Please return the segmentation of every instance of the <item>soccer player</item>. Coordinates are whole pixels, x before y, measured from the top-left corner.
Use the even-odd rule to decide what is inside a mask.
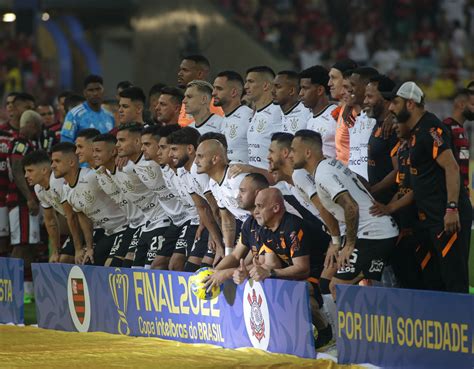
[[[82,264],[82,238],[77,217],[70,205],[66,201],[65,181],[54,177],[51,167],[51,159],[47,152],[40,150],[29,153],[23,160],[23,164],[25,172],[25,177],[29,185],[33,186],[37,197],[43,210],[44,218],[44,222],[48,235],[52,251],[48,262],[73,263]],[[62,246],[60,240],[61,232],[58,214],[66,218],[70,235]]]
[[[368,67],[359,67],[353,71],[350,78],[351,88],[351,98],[350,105],[357,114],[353,127],[349,127],[349,140],[350,152],[348,166],[351,171],[359,175],[366,180],[368,179],[368,142],[373,128],[377,120],[368,117],[366,112],[362,109],[365,96],[365,89],[371,78],[379,74],[374,68]]]
[[[337,123],[332,114],[337,107],[337,105],[329,103],[327,95],[329,89],[328,85],[329,77],[327,69],[321,66],[314,66],[305,70],[300,73],[300,98],[305,107],[311,110],[312,115],[308,120],[306,126],[299,129],[309,129],[314,131],[320,133],[323,139],[323,152],[326,157],[336,158],[336,151],[335,136]]]
[[[148,96],[149,113],[154,123],[154,124],[159,125],[161,124],[158,119],[156,113],[156,109],[159,99],[161,95],[161,90],[165,87],[167,86],[162,83],[157,83],[152,86],[149,91]]]
[[[222,128],[222,117],[210,112],[210,105],[212,97],[213,87],[210,83],[202,80],[193,80],[187,85],[183,101],[186,113],[192,116],[194,121],[188,125],[197,129],[201,135],[208,132],[221,132]]]
[[[273,82],[273,89],[272,91],[273,103],[280,106],[282,113],[282,131],[292,133],[292,134],[301,129],[306,128],[307,122],[311,115],[309,110],[299,100],[299,94],[300,90],[299,81],[299,77],[297,73],[293,71],[282,71],[277,74]]]
[[[0,125],[0,130],[3,131],[8,131],[12,129],[12,124],[11,122],[13,118],[13,113],[15,97],[20,93],[16,92],[10,92],[5,98],[5,112],[6,110],[8,120],[4,123]]]
[[[77,214],[86,247],[83,263],[90,263],[94,265],[110,265],[113,257],[108,257],[113,247],[121,244],[126,224],[126,219],[123,212],[102,190],[97,181],[95,171],[89,168],[80,168],[75,144],[63,142],[54,146],[52,150],[52,162],[51,167],[56,178],[64,178],[66,185],[66,200]]]
[[[47,151],[45,152],[51,153],[51,149],[54,145],[60,141],[61,122],[56,121],[54,109],[52,105],[47,103],[41,103],[37,106],[36,110],[42,118],[43,127],[42,134],[40,139],[41,149]]]
[[[20,120],[23,113],[28,110],[35,110],[35,100],[33,96],[27,93],[18,93],[15,97],[13,103],[11,114],[12,117],[9,122],[9,128],[6,130],[11,132],[12,134],[17,135],[20,127]]]
[[[114,119],[112,114],[102,108],[103,96],[104,94],[103,81],[102,77],[95,75],[89,75],[84,80],[84,88],[83,93],[86,101],[72,109],[67,114],[61,132],[61,142],[74,142],[77,136],[77,132],[83,129],[90,128],[96,128],[102,133],[106,133],[114,128]]]
[[[66,90],[59,93],[56,99],[56,103],[55,105],[57,113],[57,121],[62,125],[64,121],[65,115],[66,117],[67,112],[65,109],[65,101],[67,97],[73,94],[73,92],[68,90]]]
[[[369,118],[375,119],[376,123],[373,128],[368,141],[368,181],[370,185],[370,190],[375,199],[385,204],[391,200],[396,190],[395,181],[397,170],[397,160],[395,154],[398,148],[398,144],[399,140],[395,131],[393,131],[389,138],[385,138],[383,133],[384,124],[387,120],[390,124],[393,120],[393,116],[388,109],[391,101],[383,97],[391,95],[395,84],[391,79],[383,75],[372,77],[365,90],[364,108]]]
[[[397,91],[389,108],[400,124],[406,124],[411,131],[409,142],[410,148],[409,154],[411,169],[411,183],[415,200],[419,210],[419,217],[423,233],[423,244],[428,248],[439,267],[444,290],[452,292],[460,292],[467,293],[469,288],[468,273],[468,257],[472,216],[472,207],[460,180],[459,167],[454,157],[450,144],[450,138],[446,127],[431,113],[426,111],[424,107],[424,95],[421,89],[414,82],[410,81],[404,83]]]
[[[137,87],[132,87],[122,90],[119,94],[119,123],[121,124],[135,122],[139,123],[144,124],[143,118],[143,114],[145,105],[145,101],[146,97],[141,88]]]
[[[182,107],[182,103],[184,96],[181,90],[176,88],[170,87],[165,87],[161,90],[161,94],[158,100],[156,107],[156,116],[159,121],[164,125],[168,125],[177,124],[179,119],[179,115]]]
[[[449,129],[451,136],[451,148],[460,168],[461,179],[463,185],[469,194],[469,169],[470,149],[469,138],[465,129],[464,124],[466,120],[470,121],[474,121],[474,90],[463,89],[458,91],[454,97],[452,113],[451,117],[446,118],[443,122]]]
[[[222,132],[225,136],[228,144],[227,152],[229,160],[244,163],[248,163],[248,152],[247,135],[248,127],[253,115],[253,110],[240,102],[244,91],[244,82],[240,74],[234,71],[223,71],[218,74],[214,81],[213,88],[213,102],[215,106],[221,107],[225,114],[222,124]]]
[[[116,88],[116,97],[115,95],[116,100],[119,100],[120,98],[120,93],[124,90],[133,87],[133,83],[127,80],[125,80],[117,83]]]
[[[333,227],[329,227],[333,240],[327,252],[325,266],[330,267],[337,261],[338,270],[330,283],[330,289],[335,300],[335,284],[355,284],[364,278],[380,280],[384,266],[395,245],[398,229],[396,224],[390,216],[377,217],[373,216],[368,212],[374,200],[355,174],[337,160],[325,158],[322,152],[322,140],[320,134],[309,130],[303,130],[296,133],[292,143],[292,155],[295,168],[305,168],[308,172],[313,174],[317,188],[317,196],[322,206],[318,208],[326,225],[336,225],[340,222],[345,222],[345,240],[342,250],[340,241],[333,239],[338,237],[339,233],[334,233]]]

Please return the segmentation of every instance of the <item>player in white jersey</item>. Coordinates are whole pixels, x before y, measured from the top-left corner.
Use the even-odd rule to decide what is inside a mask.
[[[292,143],[293,158],[295,167],[304,168],[309,172],[314,174],[319,200],[333,221],[337,222],[346,221],[346,236],[343,248],[334,241],[328,250],[326,258],[326,265],[330,265],[337,261],[338,270],[335,276],[331,281],[330,288],[335,299],[335,284],[355,284],[364,278],[380,280],[384,266],[394,248],[398,234],[398,228],[394,220],[389,216],[378,217],[371,215],[369,210],[373,204],[373,199],[356,175],[336,159],[326,159],[322,152],[322,143],[321,134],[308,130],[302,130],[297,133]]]
[[[188,125],[197,129],[201,135],[210,132],[222,132],[222,117],[216,114],[210,112],[210,103],[211,103],[213,87],[209,82],[200,80],[194,80],[187,84],[183,102],[186,113],[192,116],[194,121]]]
[[[65,183],[64,179],[58,179],[54,177],[51,168],[51,160],[48,154],[44,151],[34,151],[26,156],[23,160],[23,165],[25,169],[25,177],[29,185],[34,187],[35,192],[40,204],[44,211],[44,221],[50,243],[53,250],[49,260],[50,262],[73,263],[82,263],[82,253],[83,255],[81,234],[77,217],[71,207],[66,201]],[[60,241],[61,233],[61,222],[59,221],[58,214],[66,218],[68,224],[69,232],[74,242],[70,241],[70,237],[61,245]]]
[[[351,104],[354,110],[358,113],[353,126],[349,128],[349,134],[350,154],[348,164],[349,169],[357,174],[368,181],[368,144],[373,128],[376,124],[376,120],[367,116],[366,112],[362,110],[365,97],[365,89],[371,78],[375,77],[379,74],[374,68],[368,67],[360,67],[355,69],[349,79],[351,87]]]
[[[142,230],[141,241],[137,248],[133,265],[149,268],[162,248],[167,236],[166,232],[171,223],[170,219],[160,204],[159,195],[147,187],[141,180],[136,171],[136,167],[141,165],[144,161],[143,155],[141,151],[141,132],[143,128],[142,124],[130,123],[119,126],[117,134],[117,145],[118,157],[128,159],[128,163],[121,170],[117,169],[110,173],[117,185],[124,195],[125,198],[139,208],[144,213],[147,222],[145,226]],[[166,264],[160,267],[167,269]]]
[[[244,163],[248,163],[248,152],[247,135],[248,127],[253,116],[253,110],[241,103],[241,98],[243,94],[244,81],[240,75],[234,71],[225,71],[219,73],[214,81],[213,98],[214,105],[222,108],[225,114],[222,124],[222,132],[225,136],[228,144],[227,153],[229,160]]]
[[[172,171],[176,171],[176,177],[173,177],[173,182],[175,186],[181,186],[191,197],[198,212],[201,224],[207,229],[200,234],[201,230],[197,231],[197,241],[189,253],[188,260],[192,256],[202,257],[203,253],[206,255],[202,260],[202,265],[211,265],[214,258],[214,263],[218,261],[223,255],[224,251],[222,244],[222,236],[216,221],[219,217],[215,214],[218,212],[216,202],[209,188],[209,177],[204,174],[198,174],[194,163],[196,154],[196,149],[200,136],[198,131],[191,127],[186,127],[174,132],[166,138],[166,144],[169,145],[170,166]],[[206,240],[209,233],[211,249],[208,252]],[[180,191],[183,201],[188,201],[186,195]],[[163,137],[160,138],[160,151],[164,143]],[[215,250],[215,259],[213,254],[212,250]]]
[[[146,222],[145,214],[134,204],[126,198],[109,173],[116,171],[116,162],[117,152],[116,145],[117,141],[116,137],[111,134],[97,135],[93,140],[93,158],[96,169],[96,175],[98,182],[102,189],[113,201],[119,205],[124,212],[127,218],[127,229],[124,234],[124,238],[118,250],[116,250],[114,257],[113,264],[120,264],[120,259],[122,259],[122,267],[132,267],[136,251],[140,238],[142,229]]]
[[[79,163],[74,144],[64,142],[53,147],[52,154],[52,168],[56,178],[64,178],[66,182],[67,200],[75,212],[77,212],[86,247],[84,263],[90,262],[95,265],[103,265],[112,261],[109,255],[114,245],[120,243],[125,229],[126,219],[122,210],[103,192],[98,183],[94,171],[88,168],[79,168]],[[105,236],[98,238],[93,236],[93,229],[103,229]]]
[[[297,73],[293,71],[281,71],[276,76],[273,83],[273,88],[272,95],[274,103],[280,106],[282,114],[282,132],[287,132],[293,134],[298,130],[306,128],[307,121],[311,116],[311,111],[299,101],[299,77]]]
[[[327,69],[321,66],[314,66],[305,70],[300,73],[300,97],[304,105],[310,110],[312,114],[304,128],[320,133],[323,139],[323,152],[326,157],[336,157],[336,147],[335,138],[337,122],[332,114],[337,107],[336,105],[329,103],[328,97],[329,89],[328,84],[329,78]]]
[[[145,105],[146,98],[144,93],[142,89],[135,86],[130,87],[126,88],[119,92],[119,106],[118,115],[119,123],[121,124],[133,122],[144,124],[143,116],[143,112]]]

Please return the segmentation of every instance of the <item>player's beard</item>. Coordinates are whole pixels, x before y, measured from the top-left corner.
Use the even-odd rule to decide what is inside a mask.
[[[184,166],[189,160],[189,155],[186,154],[186,155],[181,158],[178,160],[176,165],[175,168],[180,168]]]
[[[474,121],[474,112],[470,110],[467,108],[465,108],[462,114],[465,119],[469,121]]]
[[[405,104],[402,110],[397,114],[395,114],[396,117],[398,122],[402,123],[406,123],[411,117],[411,113],[407,110],[406,104]]]

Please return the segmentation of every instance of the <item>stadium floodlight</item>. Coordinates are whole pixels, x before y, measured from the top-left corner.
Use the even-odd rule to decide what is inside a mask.
[[[42,21],[47,21],[51,18],[50,17],[49,13],[45,12],[43,12],[41,17]]]
[[[8,22],[6,23],[13,22],[16,20],[16,14],[12,13],[4,13],[2,19],[3,22]]]

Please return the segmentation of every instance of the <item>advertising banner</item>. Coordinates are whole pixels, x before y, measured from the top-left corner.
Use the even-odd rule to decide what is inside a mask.
[[[24,301],[24,287],[23,283],[24,279],[24,265],[23,260],[14,258],[6,258],[0,257],[0,323],[5,323],[24,324],[24,311],[23,307]]]
[[[305,283],[270,279],[261,283],[248,281],[238,287],[232,282],[226,283],[220,295],[215,299],[207,301],[197,299],[191,291],[189,279],[190,273],[139,269],[113,268],[59,264],[33,264],[33,272],[38,324],[42,328],[81,332],[100,331],[124,335],[156,337],[190,343],[207,343],[229,348],[254,347],[273,352],[290,354],[310,358],[316,357],[310,313],[308,289]]]

